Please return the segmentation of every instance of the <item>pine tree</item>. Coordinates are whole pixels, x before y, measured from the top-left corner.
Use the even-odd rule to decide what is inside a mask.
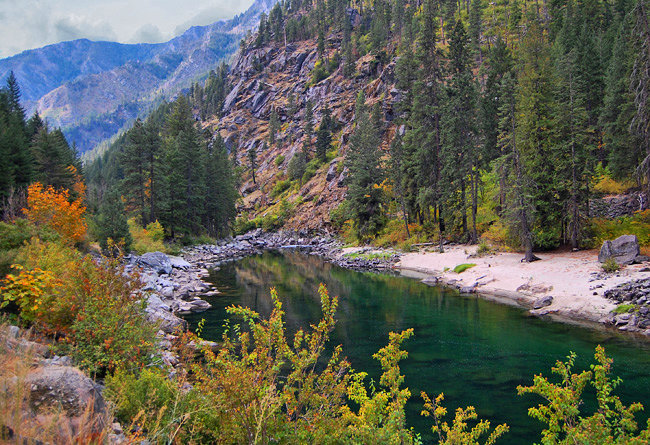
[[[519,235],[524,253],[522,261],[531,262],[539,259],[533,253],[533,235],[531,227],[531,215],[534,210],[530,200],[529,190],[530,185],[524,169],[522,157],[518,147],[517,136],[517,127],[516,80],[509,72],[503,76],[501,83],[501,90],[504,94],[499,111],[499,132],[498,145],[502,155],[498,161],[507,178],[510,185],[508,189],[508,215],[515,232]]]
[[[326,106],[323,112],[323,117],[318,131],[317,131],[316,154],[316,158],[321,162],[325,162],[326,158],[327,152],[331,146],[332,135],[331,130],[332,125],[331,118],[331,113],[328,107]]]
[[[133,241],[129,229],[122,199],[116,188],[109,190],[105,195],[102,203],[99,209],[99,213],[97,217],[96,226],[98,231],[97,236],[99,240],[100,246],[105,253],[112,254],[116,254],[116,251],[111,251],[109,244],[109,239],[113,242],[115,248],[122,248],[125,252],[129,252]]]
[[[479,242],[476,223],[478,200],[478,183],[480,175],[481,160],[478,143],[477,124],[475,117],[477,113],[477,91],[471,68],[471,55],[469,49],[469,41],[462,23],[459,19],[450,33],[449,40],[450,44],[449,79],[446,91],[445,111],[443,117],[444,142],[442,155],[444,168],[442,172],[447,191],[446,196],[450,198],[458,192],[463,235],[469,234],[469,239],[472,244]],[[471,202],[472,227],[468,230],[467,219],[467,201],[466,197],[468,184]]]
[[[360,92],[357,101],[357,105],[355,109],[355,129],[350,141],[351,146],[346,161],[349,172],[346,181],[348,185],[348,191],[347,198],[350,202],[357,236],[360,240],[364,241],[374,237],[384,225],[385,220],[382,206],[383,198],[383,192],[380,186],[383,180],[383,173],[380,163],[381,153],[379,149],[379,138],[373,126],[365,104],[365,96]]]
[[[650,25],[648,21],[648,13],[645,0],[637,0],[633,13],[636,21],[633,33],[636,57],[634,61],[631,77],[631,89],[634,96],[635,111],[631,127],[641,148],[645,157],[639,167],[639,175],[644,178],[645,193],[650,194],[650,80]]]
[[[553,68],[550,55],[550,49],[545,32],[540,24],[535,21],[530,21],[520,49],[520,70],[518,78],[517,105],[517,145],[524,174],[533,184],[526,190],[532,194],[537,241],[541,247],[547,248],[559,245],[561,234],[562,206],[556,198],[555,168],[558,160],[554,151],[555,144],[553,127],[555,110]]]
[[[313,134],[313,103],[309,100],[307,100],[305,108],[303,129],[304,133],[303,152],[306,160],[310,159],[309,158],[309,153],[311,149],[312,140]]]
[[[146,164],[148,160],[145,153],[146,140],[147,136],[143,122],[138,118],[127,134],[127,142],[120,156],[120,163],[124,176],[121,186],[122,193],[125,198],[128,209],[139,214],[141,224],[146,225],[147,216],[146,187],[148,170]]]
[[[269,145],[274,146],[276,142],[276,135],[280,128],[280,123],[278,115],[275,109],[271,113],[269,123]]]
[[[257,154],[256,150],[254,146],[253,146],[248,150],[247,155],[249,162],[249,167],[251,172],[253,183],[254,184],[256,184],[256,177],[255,173],[257,168]]]

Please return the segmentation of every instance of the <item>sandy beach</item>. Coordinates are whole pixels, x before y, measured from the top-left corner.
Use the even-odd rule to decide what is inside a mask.
[[[505,303],[518,305],[530,309],[543,297],[553,296],[552,305],[530,312],[536,315],[549,315],[577,321],[599,322],[617,306],[603,296],[605,291],[618,285],[632,280],[650,277],[650,272],[647,265],[632,265],[612,274],[604,274],[597,259],[598,251],[560,252],[536,254],[542,260],[531,263],[521,263],[521,253],[494,253],[480,257],[474,256],[477,246],[450,246],[442,253],[427,251],[405,254],[396,266],[404,272],[413,271],[426,275],[425,282],[449,285],[460,288],[472,288],[472,292]],[[452,272],[457,265],[471,263],[477,265],[461,273]]]

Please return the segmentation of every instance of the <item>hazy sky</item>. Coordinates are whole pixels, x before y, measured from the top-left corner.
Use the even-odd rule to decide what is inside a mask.
[[[252,4],[254,0],[40,0],[0,0],[0,58],[5,58],[25,50],[63,41],[83,38],[134,43],[146,42],[151,43],[165,41],[181,33],[192,25],[206,25],[225,18],[229,18],[245,10]]]

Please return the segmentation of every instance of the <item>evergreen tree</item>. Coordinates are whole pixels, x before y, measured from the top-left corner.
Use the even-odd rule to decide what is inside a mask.
[[[313,103],[309,100],[307,100],[305,108],[303,129],[304,133],[303,152],[306,160],[310,159],[309,158],[309,153],[311,149],[312,140],[313,134]]]
[[[148,180],[148,170],[146,164],[148,160],[145,153],[146,139],[147,137],[144,125],[138,118],[127,134],[127,142],[120,156],[120,162],[124,177],[121,187],[122,193],[126,201],[127,207],[130,211],[134,211],[139,214],[141,225],[146,225],[148,215],[147,212],[146,185]]]
[[[271,113],[269,123],[269,145],[274,146],[276,142],[276,135],[280,128],[280,123],[278,115],[275,109]]]
[[[538,247],[547,248],[557,246],[561,240],[562,203],[556,199],[557,182],[555,182],[557,161],[553,128],[555,111],[553,68],[550,55],[550,46],[542,26],[535,21],[530,21],[520,49],[520,69],[518,79],[517,104],[517,147],[524,174],[532,183],[526,190],[531,193],[534,210],[536,243]]]
[[[116,248],[122,247],[125,252],[129,252],[133,241],[129,229],[125,213],[125,208],[120,195],[117,189],[110,189],[105,195],[97,217],[96,225],[98,231],[97,236],[101,247],[103,251],[109,254],[114,254],[117,252],[111,251],[108,240],[112,240]]]
[[[253,146],[248,150],[247,155],[249,161],[249,165],[252,177],[253,183],[254,184],[256,184],[256,177],[255,173],[257,168],[257,154],[256,150],[254,146]]]
[[[349,172],[346,179],[348,186],[347,199],[350,201],[356,234],[360,240],[367,240],[374,237],[384,225],[385,219],[382,206],[383,198],[383,192],[380,186],[383,180],[383,173],[380,163],[381,153],[379,149],[379,138],[373,126],[365,104],[365,96],[360,91],[355,110],[355,129],[350,141],[351,146],[346,161]]]
[[[468,38],[463,25],[459,19],[451,32],[449,38],[450,45],[449,80],[446,90],[445,111],[443,118],[444,141],[442,154],[444,167],[442,172],[448,199],[459,192],[458,202],[462,224],[462,231],[464,235],[469,234],[469,239],[472,244],[478,243],[478,235],[476,227],[476,221],[478,201],[478,183],[480,175],[481,159],[478,145],[477,124],[475,117],[477,113],[477,91],[471,67],[471,58]],[[467,201],[466,197],[468,185],[471,198],[472,227],[468,230],[467,219]]]
[[[331,130],[332,124],[331,117],[331,113],[328,107],[326,106],[323,112],[323,117],[319,129],[317,133],[316,152],[316,158],[322,162],[326,162],[326,156],[327,152],[331,146],[332,134]]]

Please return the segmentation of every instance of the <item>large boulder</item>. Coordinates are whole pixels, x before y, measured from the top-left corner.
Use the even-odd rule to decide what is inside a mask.
[[[191,268],[191,264],[183,258],[174,256],[168,256],[169,260],[172,267],[177,269],[186,270],[190,268]]]
[[[33,412],[44,416],[51,415],[53,410],[61,409],[70,420],[70,425],[75,429],[83,425],[87,429],[89,425],[88,420],[92,419],[91,429],[98,432],[104,429],[107,416],[107,407],[101,392],[101,387],[77,368],[69,366],[43,366],[32,371],[26,376],[25,383],[29,391],[29,405]]]
[[[138,264],[146,268],[150,268],[159,274],[170,274],[172,271],[172,265],[169,256],[161,252],[151,252],[143,254],[138,260]]]
[[[620,265],[629,265],[634,263],[640,255],[640,249],[637,237],[634,235],[624,235],[612,241],[605,241],[602,246],[598,257],[599,262],[603,263],[612,258]]]

